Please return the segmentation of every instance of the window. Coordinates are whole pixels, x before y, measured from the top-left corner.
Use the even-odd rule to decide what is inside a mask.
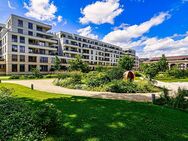
[[[12,42],[17,42],[18,40],[16,35],[12,35]]]
[[[33,24],[32,23],[28,23],[28,27],[29,29],[33,29]]]
[[[29,62],[37,62],[37,57],[33,56],[29,56],[29,60],[28,58]]]
[[[17,55],[12,55],[12,61],[17,61],[17,57],[18,59]]]
[[[17,45],[12,45],[12,52],[17,52],[18,50],[18,49]]]
[[[48,57],[40,57],[40,63],[48,63]]]
[[[25,55],[20,55],[20,62],[25,62]]]
[[[25,43],[25,37],[20,36],[20,43]]]
[[[25,46],[20,46],[20,53],[25,53]]]
[[[33,71],[31,70],[38,67],[35,65],[29,65],[28,68],[29,71]]]
[[[23,34],[23,29],[18,29],[18,33]]]
[[[33,36],[33,32],[32,31],[28,31],[28,35]]]
[[[18,20],[18,25],[19,27],[23,27],[23,21],[22,20]]]
[[[48,65],[40,65],[40,71],[47,72],[48,70]]]
[[[17,64],[12,64],[12,72],[17,72]]]
[[[24,64],[20,64],[20,72],[25,72],[25,65]]]

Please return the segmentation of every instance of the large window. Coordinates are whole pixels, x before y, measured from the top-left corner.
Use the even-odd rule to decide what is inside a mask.
[[[33,32],[32,31],[28,31],[28,35],[33,36]]]
[[[18,50],[18,46],[16,45],[12,45],[12,52],[17,52]]]
[[[18,56],[16,55],[12,55],[12,61],[17,61],[18,60]]]
[[[12,64],[12,72],[17,72],[17,64]]]
[[[12,42],[18,42],[18,39],[16,35],[12,35]]]
[[[22,20],[18,20],[18,25],[19,27],[23,27],[23,21]]]
[[[23,29],[18,29],[18,33],[23,34]]]
[[[48,63],[48,57],[40,57],[40,63]]]
[[[25,65],[24,64],[20,64],[20,72],[25,72]]]
[[[20,46],[20,53],[25,53],[25,46]]]
[[[33,29],[33,24],[32,23],[28,23],[28,27],[29,29]]]
[[[29,60],[28,58],[29,62],[37,62],[37,57],[33,56],[29,56]]]
[[[25,55],[20,55],[20,62],[25,62]]]
[[[47,72],[48,70],[48,65],[40,65],[40,71]]]
[[[20,43],[25,43],[25,37],[20,36]]]

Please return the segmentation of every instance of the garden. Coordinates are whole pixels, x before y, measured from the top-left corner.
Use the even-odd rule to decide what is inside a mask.
[[[133,69],[134,63],[134,59],[128,56],[125,56],[119,59],[118,65],[114,67],[105,67],[99,66],[94,70],[90,70],[87,64],[83,62],[79,56],[74,60],[71,60],[70,64],[69,71],[64,72],[57,74],[57,78],[54,82],[55,85],[68,88],[75,89],[79,89],[93,91],[103,91],[121,93],[142,93],[153,92],[157,92],[161,91],[161,89],[154,86],[151,81],[148,81],[148,79],[144,79],[142,74],[137,71],[133,72],[135,73],[135,80],[133,81],[128,79],[124,79],[124,72],[128,71]]]

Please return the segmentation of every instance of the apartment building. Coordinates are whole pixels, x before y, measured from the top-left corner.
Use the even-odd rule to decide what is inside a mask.
[[[29,19],[15,15],[11,15],[5,24],[0,24],[0,74],[27,74],[31,73],[32,68],[39,68],[42,73],[48,73],[51,69],[53,67],[54,59],[56,55],[60,58],[61,62],[62,68],[66,69],[68,67],[70,59],[74,59],[77,55],[81,55],[83,60],[88,63],[90,67],[94,67],[97,65],[104,65],[113,66],[117,65],[118,59],[125,54],[131,55],[136,58],[134,50],[124,50],[120,47],[92,39],[75,34],[64,32],[52,33],[48,32],[53,28],[51,26],[40,22]],[[134,66],[137,67],[137,65]]]

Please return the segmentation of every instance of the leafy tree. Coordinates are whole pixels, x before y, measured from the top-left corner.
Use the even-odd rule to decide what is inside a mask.
[[[131,70],[133,68],[134,64],[134,58],[127,55],[126,55],[122,57],[121,57],[118,62],[119,69],[120,68],[121,68],[125,70]]]
[[[168,63],[166,58],[164,54],[163,54],[158,63],[159,70],[163,72],[166,72],[164,71],[168,70]]]
[[[61,68],[61,64],[60,66],[61,62],[60,59],[56,56],[55,55],[54,66],[54,70],[59,71]]]
[[[39,68],[32,68],[32,71],[31,69],[33,77],[36,78],[42,78],[42,74],[41,76]]]
[[[145,69],[143,70],[147,77],[151,80],[159,73],[159,70],[158,63],[151,63],[153,64],[148,64],[147,67],[143,68]]]
[[[89,71],[89,67],[87,63],[86,65],[86,63],[82,61],[81,56],[77,55],[75,59],[70,60],[69,65],[70,63],[69,69],[73,71],[89,72],[87,71]]]

